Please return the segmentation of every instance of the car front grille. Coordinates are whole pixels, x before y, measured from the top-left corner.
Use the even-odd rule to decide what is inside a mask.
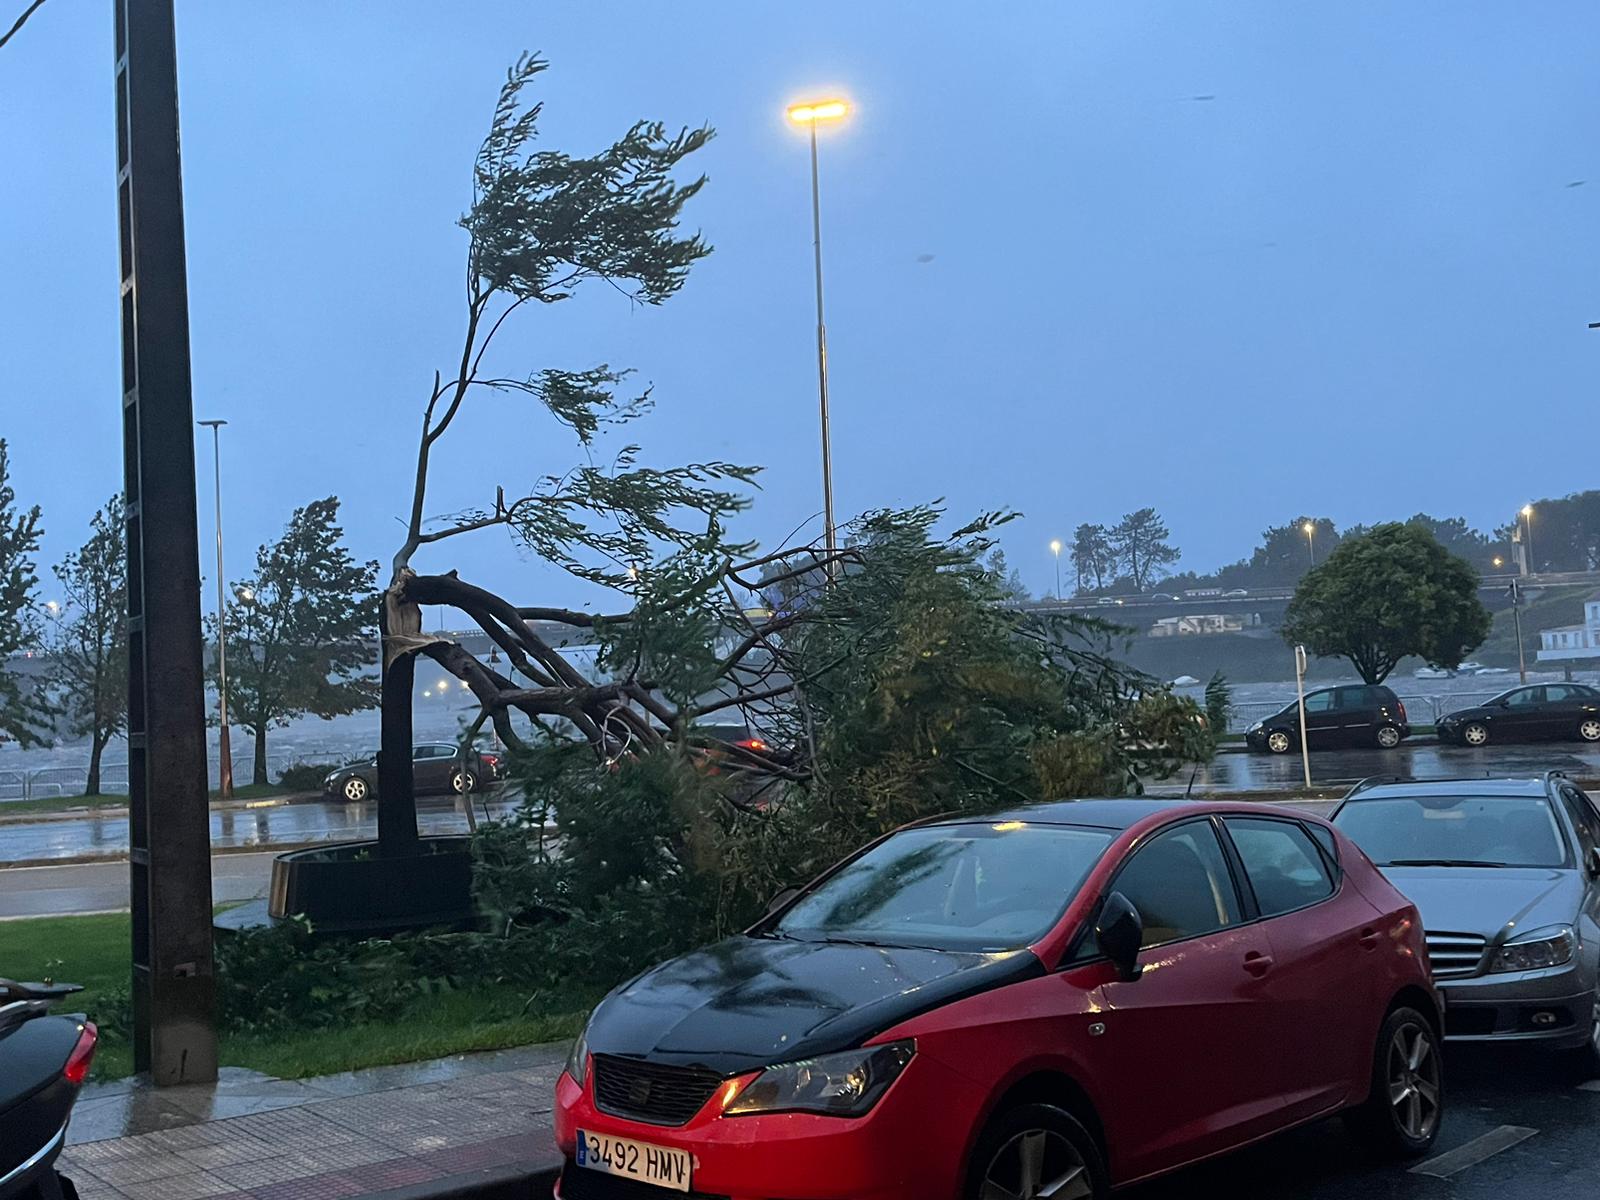
[[[1433,976],[1437,980],[1476,974],[1483,960],[1487,939],[1476,934],[1426,931],[1426,942]]]
[[[610,1114],[657,1125],[676,1126],[684,1124],[706,1103],[722,1081],[715,1073],[699,1068],[671,1066],[605,1055],[596,1055],[593,1060],[596,1107]]]
[[[662,1200],[671,1196],[683,1200],[727,1200],[727,1198],[699,1192],[681,1193],[643,1182],[612,1176],[578,1167],[569,1162],[563,1170],[560,1181],[560,1200]]]

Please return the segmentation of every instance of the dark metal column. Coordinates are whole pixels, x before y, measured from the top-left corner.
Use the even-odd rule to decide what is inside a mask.
[[[125,478],[128,559],[130,864],[135,1065],[160,1085],[216,1079],[210,859],[195,470],[178,120],[173,0],[114,0]]]

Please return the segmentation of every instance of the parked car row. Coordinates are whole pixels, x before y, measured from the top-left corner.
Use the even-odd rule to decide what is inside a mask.
[[[1439,719],[1435,729],[1441,741],[1475,748],[1497,741],[1574,740],[1600,744],[1600,689],[1575,682],[1517,686],[1479,705],[1446,714]],[[1309,750],[1368,745],[1392,750],[1412,733],[1403,701],[1385,685],[1328,686],[1304,694],[1306,742]],[[1299,701],[1253,723],[1244,733],[1250,750],[1284,755],[1301,749]]]
[[[1586,1074],[1600,1069],[1600,815],[1582,791],[1554,772],[1531,780],[1371,781],[1355,788],[1328,820],[1259,805],[1118,800],[1057,802],[921,822],[882,837],[802,890],[791,889],[747,932],[668,962],[615,989],[595,1010],[556,1086],[555,1132],[565,1163],[556,1194],[562,1200],[665,1196],[918,1198],[1104,1197],[1110,1191],[1335,1113],[1379,1152],[1416,1157],[1433,1146],[1444,1114],[1444,1042],[1535,1042],[1569,1054]]]

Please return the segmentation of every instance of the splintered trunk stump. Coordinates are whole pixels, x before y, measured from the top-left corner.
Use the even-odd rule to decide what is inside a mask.
[[[413,714],[412,709],[416,658],[411,653],[391,654],[389,605],[384,602],[380,608],[380,628],[383,634],[382,679],[380,705],[381,735],[378,762],[378,850],[380,857],[409,857],[420,852],[412,771]]]

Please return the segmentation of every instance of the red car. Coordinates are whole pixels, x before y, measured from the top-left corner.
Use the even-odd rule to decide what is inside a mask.
[[[557,1085],[554,1128],[566,1160],[557,1193],[561,1200],[665,1200],[674,1192],[733,1200],[1002,1200],[1030,1197],[1093,1197],[1340,1111],[1361,1134],[1388,1153],[1418,1155],[1434,1142],[1441,1113],[1440,1017],[1417,912],[1340,832],[1317,818],[1259,806],[1099,800],[1041,804],[987,817],[947,818],[907,827],[877,841],[774,909],[749,932],[670,961],[619,987],[599,1005]]]

